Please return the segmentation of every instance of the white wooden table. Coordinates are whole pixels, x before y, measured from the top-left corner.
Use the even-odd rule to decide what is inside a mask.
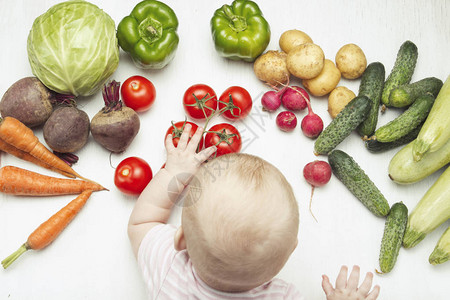
[[[165,160],[163,138],[171,120],[184,120],[184,113],[181,103],[183,92],[194,83],[209,84],[219,94],[229,86],[240,85],[246,88],[254,98],[254,109],[249,118],[237,125],[245,139],[245,152],[261,156],[277,166],[286,176],[294,188],[299,203],[301,217],[298,247],[279,275],[282,279],[295,283],[308,299],[325,299],[320,286],[322,273],[328,274],[333,281],[341,265],[360,264],[362,272],[373,271],[378,267],[379,250],[385,219],[374,217],[334,176],[326,187],[316,189],[313,205],[318,224],[308,212],[310,187],[302,177],[303,165],[317,158],[313,155],[313,142],[302,134],[299,126],[291,133],[283,133],[276,128],[274,115],[260,113],[260,97],[268,88],[254,76],[251,64],[225,60],[216,53],[211,37],[209,21],[215,9],[227,2],[221,1],[184,1],[166,0],[178,15],[180,42],[175,59],[165,69],[158,71],[144,71],[135,67],[128,56],[121,51],[121,61],[113,78],[121,82],[133,75],[144,75],[155,84],[157,91],[156,102],[150,111],[141,114],[141,130],[126,153],[110,157],[113,167],[129,155],[143,157],[156,172]],[[91,139],[79,153],[80,160],[74,167],[79,173],[98,181],[111,190],[94,194],[84,209],[56,241],[44,250],[26,253],[7,270],[0,270],[0,299],[146,299],[146,291],[129,245],[126,230],[127,221],[136,198],[121,194],[115,187],[109,153]],[[268,49],[278,49],[278,39],[283,31],[294,28],[307,32],[333,62],[338,49],[346,43],[356,43],[363,49],[369,62],[381,61],[389,74],[401,43],[408,39],[418,46],[419,56],[412,82],[432,75],[444,80],[450,72],[450,2],[446,0],[387,1],[290,1],[286,0],[274,1],[262,0],[258,3],[271,26],[272,36]],[[381,285],[380,299],[449,299],[450,262],[439,266],[430,266],[428,258],[441,234],[449,224],[448,220],[412,250],[401,249],[396,266],[390,274],[375,277],[374,282]],[[26,44],[28,33],[35,18],[60,1],[54,0],[20,0],[12,2],[1,0],[0,21],[0,91],[1,95],[18,79],[32,75],[27,56]],[[73,196],[39,198],[7,196],[2,194],[0,198],[0,260],[19,247],[36,227],[68,202]],[[411,211],[442,170],[414,185],[400,187],[387,177],[388,163],[397,150],[375,155],[369,153],[355,132],[337,147],[351,154],[385,195],[390,204],[403,201]],[[116,24],[129,13],[138,1],[91,0],[112,17]],[[101,94],[78,100],[78,105],[92,117],[103,105]],[[327,125],[331,119],[327,112],[327,97],[313,98],[311,104]],[[47,171],[1,153],[1,164],[20,166],[43,173]],[[358,93],[359,81],[342,79],[339,83]],[[391,110],[380,116],[379,124],[388,123],[399,111]],[[171,223],[180,224],[180,211],[175,210]],[[42,140],[42,132],[39,128],[36,133]],[[298,80],[292,79],[292,84],[301,84]],[[297,113],[300,120],[306,112]],[[213,122],[223,122],[220,117]]]

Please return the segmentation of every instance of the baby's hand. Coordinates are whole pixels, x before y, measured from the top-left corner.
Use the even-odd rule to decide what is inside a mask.
[[[323,275],[322,287],[325,293],[328,300],[372,300],[377,299],[379,294],[380,288],[377,284],[370,293],[372,284],[373,274],[372,272],[367,273],[365,278],[359,288],[358,287],[360,272],[359,266],[354,266],[350,275],[347,282],[347,276],[348,270],[346,266],[342,266],[340,271],[336,280],[336,285],[335,289],[331,284],[328,277],[325,275]]]
[[[167,160],[164,168],[173,176],[175,176],[182,184],[187,185],[192,177],[197,171],[200,165],[212,155],[216,151],[216,147],[214,146],[204,149],[201,152],[195,153],[202,136],[203,128],[199,127],[190,140],[189,137],[192,127],[188,122],[185,126],[178,143],[177,147],[173,146],[172,135],[170,134],[166,137],[165,144],[167,155]]]

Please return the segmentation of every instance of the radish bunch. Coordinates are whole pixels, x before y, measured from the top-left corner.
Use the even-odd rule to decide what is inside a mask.
[[[308,114],[302,119],[301,126],[303,134],[310,138],[315,138],[323,131],[323,121],[318,115],[314,113],[311,107],[309,95],[306,90],[298,86],[292,86],[286,85],[281,89],[273,87],[274,90],[269,91],[264,94],[261,99],[261,103],[263,107],[263,110],[270,112],[275,112],[282,105],[286,110],[279,113],[276,119],[276,123],[280,130],[287,132],[293,131],[297,125],[297,118],[294,113],[304,110],[307,106],[308,110]]]

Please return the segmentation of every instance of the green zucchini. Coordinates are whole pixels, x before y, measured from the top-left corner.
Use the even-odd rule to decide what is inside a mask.
[[[408,40],[403,43],[400,48],[397,54],[396,60],[394,66],[385,82],[384,86],[381,100],[384,105],[390,106],[390,94],[393,89],[399,86],[409,83],[413,75],[417,60],[418,54],[418,50],[416,45],[412,42]]]
[[[413,149],[413,153],[415,161],[419,161],[426,152],[433,152],[444,146],[450,138],[450,75],[449,75],[440,91],[428,116],[415,142]]]
[[[435,98],[430,94],[425,94],[418,97],[416,101],[406,110],[400,115],[396,118],[385,125],[379,128],[375,131],[374,138],[381,142],[392,142],[406,135],[413,130],[426,119],[433,105]]]
[[[379,261],[380,269],[382,273],[386,273],[390,272],[393,268],[396,262],[402,243],[405,232],[406,226],[408,219],[408,208],[401,202],[399,202],[394,204],[391,208],[389,213],[386,219],[379,257]]]
[[[400,108],[401,107],[405,107],[410,105],[416,100],[418,96],[428,93],[431,93],[436,98],[439,92],[442,87],[443,83],[440,79],[433,77],[428,77],[414,83],[403,85],[396,88],[391,91],[389,98],[389,102],[391,106]]]
[[[389,205],[386,199],[373,182],[354,160],[350,155],[340,150],[334,150],[328,155],[328,160],[334,174],[350,191],[354,196],[358,199],[375,215],[379,217],[385,216],[389,213],[390,209]]]
[[[450,225],[445,232],[443,234],[439,240],[434,250],[431,254],[429,258],[429,263],[435,265],[440,264],[445,262],[449,260],[450,258]]]
[[[400,138],[394,141],[390,142],[381,142],[375,139],[371,139],[371,138],[364,140],[366,148],[372,153],[379,153],[390,150],[395,148],[409,143],[415,139],[419,133],[420,130],[423,124],[424,123],[422,123],[407,134]]]
[[[394,155],[389,164],[388,169],[389,177],[395,182],[401,184],[409,184],[417,182],[425,178],[446,165],[450,162],[450,139],[445,146],[435,152],[429,153],[426,154],[421,161],[415,162],[412,152],[414,141],[404,147]]]
[[[322,132],[316,140],[314,146],[314,151],[316,155],[322,154],[326,155],[340,143],[367,117],[371,107],[371,100],[365,96],[357,96],[349,102]]]
[[[448,167],[428,190],[413,210],[408,219],[408,222],[405,234],[403,240],[403,246],[406,248],[412,248],[425,238],[426,234],[431,232],[443,223],[450,218],[450,167]]]
[[[364,96],[368,97],[371,101],[371,108],[369,113],[366,119],[358,126],[357,131],[361,136],[368,136],[372,135],[376,128],[377,123],[378,119],[379,107],[384,84],[385,76],[385,69],[383,64],[379,62],[374,62],[369,64],[362,75],[359,90],[358,96]]]

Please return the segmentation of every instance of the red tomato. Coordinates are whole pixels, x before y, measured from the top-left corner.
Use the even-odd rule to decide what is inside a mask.
[[[230,120],[241,119],[246,117],[250,112],[252,108],[252,99],[250,95],[247,90],[239,86],[232,86],[225,90],[222,94],[219,99],[219,111],[227,107],[228,108],[223,114],[224,117]]]
[[[192,127],[189,136],[189,141],[195,133],[198,127],[196,124],[188,121],[181,121],[174,123],[172,121],[172,126],[168,128],[168,129],[165,135],[166,139],[167,135],[172,134],[172,138],[174,146],[177,147],[178,145],[179,139],[181,135],[183,132],[185,124],[189,123]],[[203,146],[204,142],[203,136],[199,144],[199,151],[203,149],[204,145]]]
[[[216,156],[219,156],[230,153],[236,153],[240,151],[242,146],[242,142],[240,134],[236,128],[232,125],[227,123],[221,123],[213,126],[208,130],[205,139],[205,147],[216,146],[217,148]]]
[[[212,115],[216,111],[217,107],[217,97],[213,89],[207,85],[203,84],[197,84],[188,88],[185,93],[183,99],[183,103],[184,109],[187,115],[194,119],[199,120],[203,120]]]
[[[121,93],[122,99],[126,106],[131,108],[137,112],[142,112],[148,110],[154,102],[156,95],[156,91],[154,85],[149,80],[144,77],[140,76],[133,76],[124,81],[121,87]]]
[[[153,176],[152,171],[148,163],[144,160],[140,158],[136,157],[128,157],[119,163],[115,171],[114,182],[117,188],[122,192],[128,194],[134,195],[138,195],[141,193],[151,180]]]

